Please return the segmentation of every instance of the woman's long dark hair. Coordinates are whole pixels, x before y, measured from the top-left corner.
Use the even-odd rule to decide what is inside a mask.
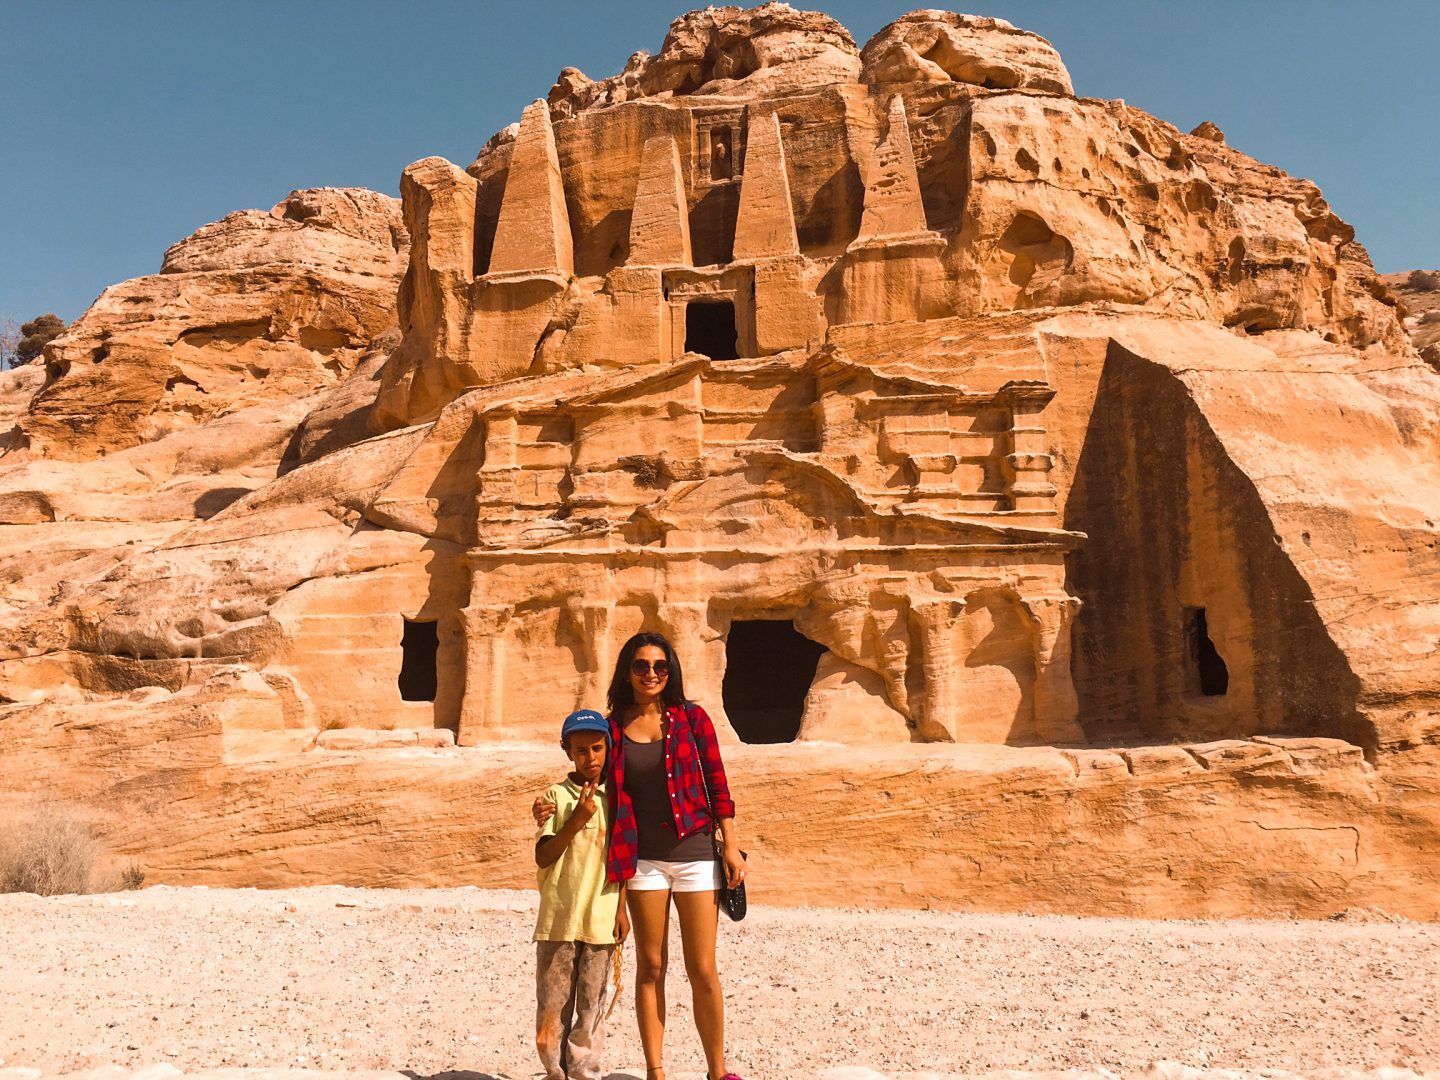
[[[686,701],[684,694],[683,675],[679,659],[669,640],[661,634],[649,632],[641,632],[628,639],[620,651],[612,679],[607,692],[607,702],[611,713],[617,713],[634,705],[634,695],[629,679],[630,667],[639,648],[652,646],[662,649],[669,667],[669,677],[662,694],[662,699],[667,706],[683,706]]]

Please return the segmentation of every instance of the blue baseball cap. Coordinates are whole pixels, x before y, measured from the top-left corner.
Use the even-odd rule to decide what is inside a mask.
[[[568,746],[568,739],[573,732],[592,731],[603,733],[609,742],[610,728],[608,721],[597,711],[588,709],[583,709],[570,713],[563,722],[561,736],[561,746]]]

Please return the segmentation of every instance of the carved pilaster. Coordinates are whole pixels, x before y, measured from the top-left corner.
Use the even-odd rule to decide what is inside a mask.
[[[917,709],[910,699],[905,679],[912,647],[911,626],[907,603],[902,597],[876,596],[872,600],[869,618],[877,653],[878,671],[885,683],[892,705],[914,723],[917,718]]]
[[[516,413],[507,410],[491,412],[485,416],[485,457],[478,476],[477,506],[513,507],[517,500],[519,471],[516,450],[518,419]]]
[[[952,725],[958,710],[955,645],[955,623],[958,616],[958,605],[950,601],[935,601],[911,605],[911,624],[917,628],[921,651],[921,664],[925,685],[923,705],[915,717],[917,731],[925,741],[953,741]]]
[[[503,703],[505,652],[505,630],[514,612],[510,605],[483,605],[463,608],[461,614],[465,651],[465,689],[460,711],[456,741],[458,745],[473,745],[483,740],[487,728],[496,726]]]
[[[1035,681],[1033,699],[1033,713],[1038,733],[1049,741],[1057,743],[1078,743],[1084,741],[1084,734],[1078,722],[1079,706],[1071,671],[1071,636],[1074,618],[1083,603],[1077,598],[1065,596],[1022,597],[1021,604],[1032,620],[1035,646]]]
[[[1047,478],[1054,461],[1048,451],[1047,434],[1039,416],[1055,395],[1055,390],[1045,383],[1036,381],[1011,381],[1001,388],[999,397],[1009,405],[1011,413],[1011,452],[1006,458],[1009,476],[1008,493],[1012,508],[1018,511],[1048,511],[1053,509],[1056,489]]]

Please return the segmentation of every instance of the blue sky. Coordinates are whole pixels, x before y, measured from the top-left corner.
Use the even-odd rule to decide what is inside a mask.
[[[575,66],[596,78],[616,73],[638,48],[654,52],[683,2],[380,2],[376,0],[0,0],[0,257],[0,315],[24,320],[49,309],[73,321],[107,284],[157,270],[165,247],[231,210],[271,206],[296,187],[362,186],[394,194],[404,165],[433,153],[466,165],[492,133],[517,117],[526,102],[545,95],[560,67]],[[1123,99],[1187,130],[1206,118],[1220,124],[1232,146],[1318,183],[1340,216],[1352,223],[1381,271],[1440,267],[1440,66],[1440,4],[1430,0],[1085,0],[989,0],[968,10],[1001,17],[1048,37],[1062,53],[1080,95]],[[936,0],[832,0],[808,6],[839,18],[860,43],[897,15]]]

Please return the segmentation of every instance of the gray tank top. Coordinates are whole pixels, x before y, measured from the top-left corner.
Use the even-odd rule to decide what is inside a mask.
[[[638,742],[624,736],[624,789],[632,802],[638,834],[638,858],[656,861],[688,862],[712,860],[715,855],[709,830],[699,830],[679,840],[668,793],[663,763],[664,739],[651,742]]]

